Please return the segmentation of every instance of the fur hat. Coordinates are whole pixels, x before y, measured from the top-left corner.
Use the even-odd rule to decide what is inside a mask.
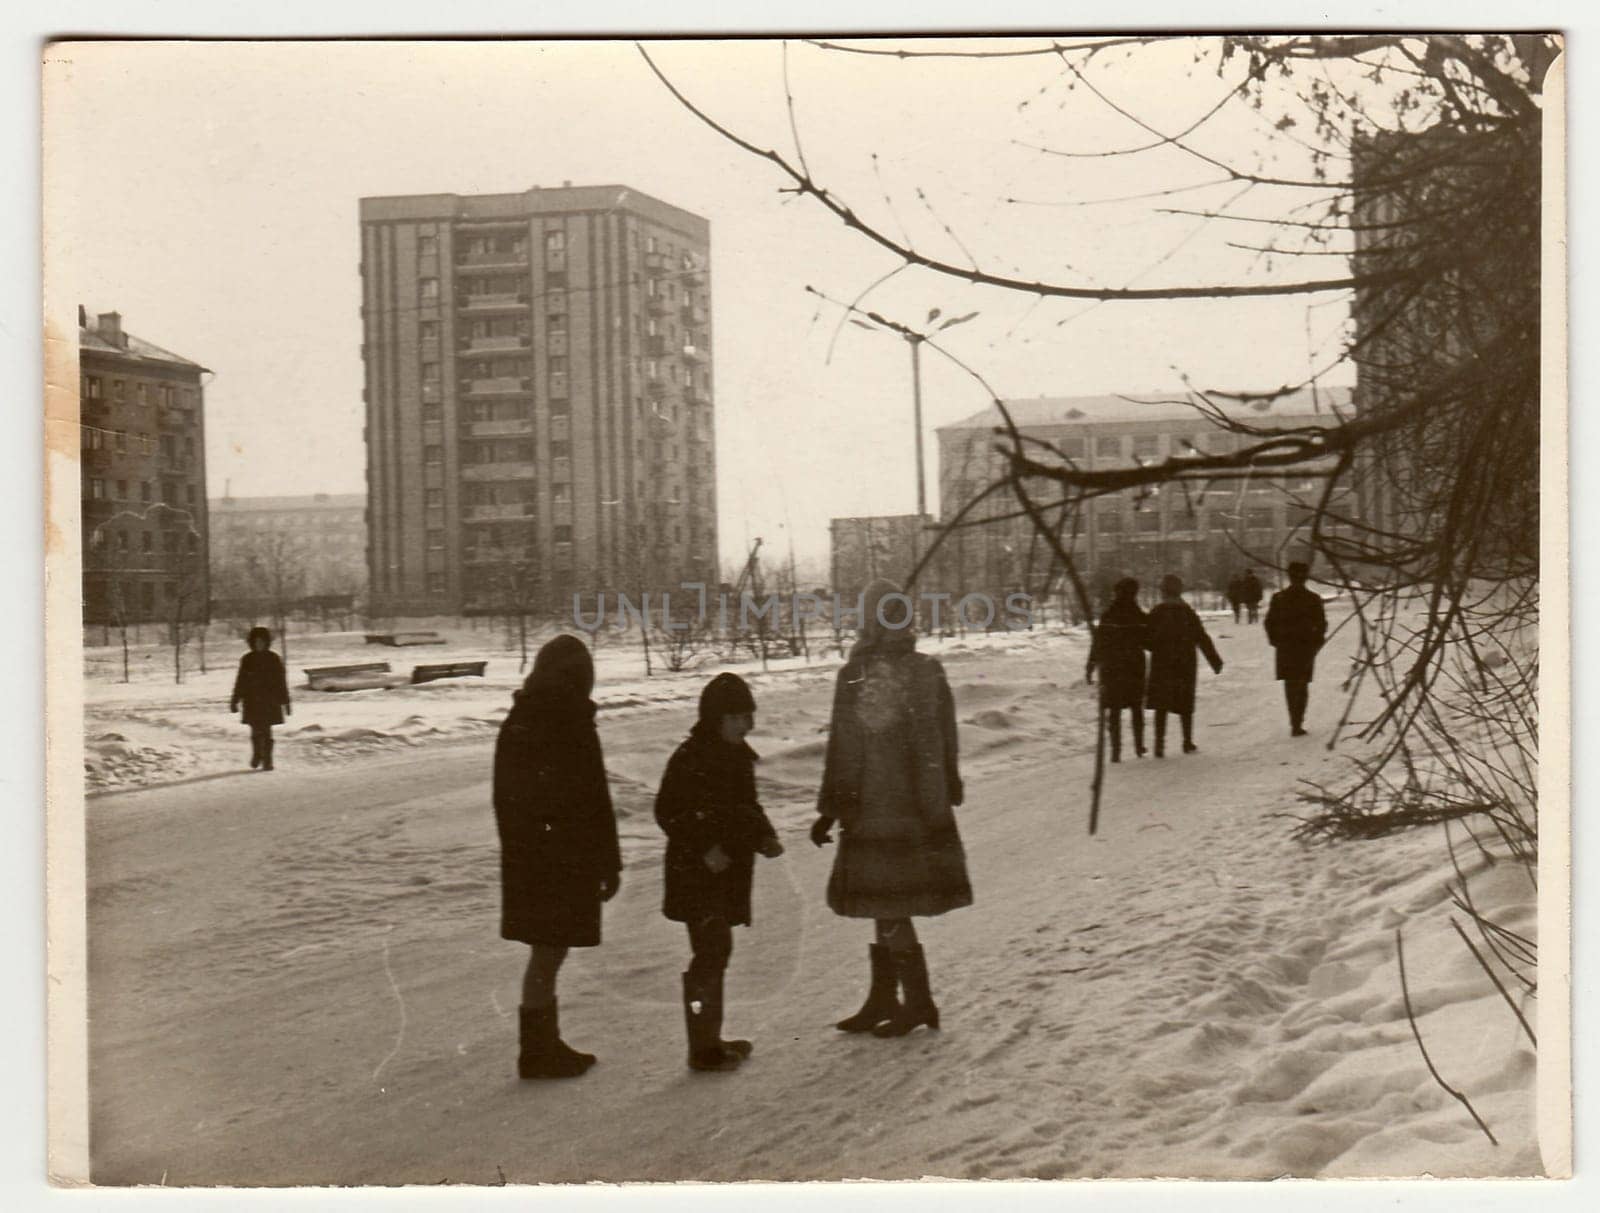
[[[736,674],[725,672],[714,677],[703,689],[699,701],[699,719],[703,722],[714,721],[725,716],[755,713],[755,701],[747,683]]]
[[[246,636],[247,644],[253,650],[258,639],[264,642],[270,647],[272,638],[272,634],[268,628],[261,626],[251,627]]]

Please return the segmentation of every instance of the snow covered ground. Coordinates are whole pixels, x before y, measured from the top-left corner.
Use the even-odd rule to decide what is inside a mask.
[[[831,854],[806,842],[832,685],[831,662],[794,663],[754,677],[762,796],[790,849],[757,869],[755,926],[737,933],[729,980],[729,1030],[756,1040],[756,1056],[733,1076],[686,1071],[677,978],[688,952],[680,928],[659,917],[661,839],[650,817],[651,793],[707,673],[644,679],[634,649],[602,648],[596,697],[628,865],[599,950],[574,952],[561,979],[564,1034],[602,1059],[590,1075],[569,1083],[518,1083],[513,1072],[522,947],[498,939],[497,851],[488,800],[489,741],[519,676],[493,636],[428,649],[376,650],[350,634],[294,642],[292,670],[346,660],[490,660],[488,679],[334,695],[299,690],[272,775],[241,770],[247,735],[225,712],[232,666],[173,685],[155,655],[132,684],[114,682],[104,649],[92,654],[87,731],[94,796],[88,801],[92,1177],[101,1184],[318,1184],[877,1177],[1528,1175],[1542,1171],[1534,1114],[1534,1057],[1514,1017],[1451,931],[1444,883],[1455,876],[1438,830],[1373,842],[1307,847],[1288,838],[1298,780],[1332,781],[1345,761],[1314,738],[1289,739],[1261,629],[1212,618],[1225,674],[1202,675],[1197,753],[1110,766],[1099,835],[1085,833],[1094,736],[1081,635],[1035,632],[940,643],[961,716],[967,803],[959,812],[977,900],[972,908],[919,923],[945,1028],[891,1042],[842,1036],[830,1026],[863,995],[870,924],[834,918],[821,901]],[[1457,849],[1477,904],[1533,937],[1535,893],[1520,868]],[[1494,1146],[1428,1074],[1404,1011],[1393,940],[1401,927],[1416,1021],[1440,1074],[1471,1099],[1500,1142]],[[1313,694],[1312,725],[1331,726],[1341,638],[1331,645]],[[182,757],[176,772],[136,756],[157,746]]]

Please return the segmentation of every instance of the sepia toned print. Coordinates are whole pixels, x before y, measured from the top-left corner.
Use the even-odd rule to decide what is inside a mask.
[[[1565,543],[1562,39],[1551,34],[1286,34],[965,38],[273,43],[56,42],[44,54],[48,466],[51,528],[51,1178],[72,1185],[261,1186],[884,1179],[1555,1177],[1569,1173]]]

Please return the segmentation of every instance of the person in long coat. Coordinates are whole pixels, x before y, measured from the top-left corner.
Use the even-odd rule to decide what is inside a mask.
[[[1241,613],[1245,600],[1242,574],[1236,573],[1227,581],[1226,592],[1226,597],[1233,615],[1233,619],[1236,624],[1241,622]]]
[[[621,868],[619,842],[592,702],[594,671],[589,651],[578,637],[563,634],[543,645],[499,732],[494,756],[493,805],[501,847],[502,937],[530,945],[519,1014],[519,1077],[576,1077],[594,1064],[595,1056],[572,1049],[561,1040],[555,980],[570,947],[596,947],[601,941],[601,905],[618,891]]]
[[[1309,684],[1313,677],[1315,657],[1325,641],[1327,633],[1326,613],[1321,597],[1306,586],[1310,568],[1305,562],[1292,562],[1287,569],[1291,584],[1272,596],[1264,625],[1268,640],[1275,648],[1275,675],[1283,683],[1292,736],[1304,736],[1308,732],[1303,726],[1309,698]]]
[[[733,673],[722,673],[710,681],[700,695],[697,722],[669,760],[655,802],[655,818],[668,838],[664,867],[663,915],[687,927],[692,958],[681,979],[690,1069],[705,1071],[734,1070],[753,1050],[749,1040],[722,1040],[724,976],[733,948],[732,926],[750,925],[754,856],[779,857],[784,849],[757,799],[755,775],[756,752],[744,741],[754,724],[755,701],[746,682]]]
[[[1121,713],[1126,709],[1131,716],[1135,756],[1144,757],[1144,707],[1146,664],[1147,617],[1136,601],[1140,584],[1134,578],[1124,578],[1115,584],[1112,603],[1102,615],[1096,627],[1084,678],[1092,684],[1097,668],[1100,673],[1100,708],[1105,714],[1112,762],[1121,762]]]
[[[963,802],[954,703],[942,666],[936,659],[916,652],[912,600],[888,581],[878,580],[864,590],[860,635],[837,679],[816,820],[810,835],[816,846],[827,844],[836,821],[842,833],[827,887],[827,904],[837,915],[875,920],[875,941],[869,949],[871,984],[862,1009],[835,1025],[841,1030],[899,1037],[923,1025],[939,1028],[939,1012],[931,996],[925,958],[912,923],[913,917],[938,915],[972,903],[973,897],[953,808]]]
[[[242,656],[231,695],[230,712],[242,711],[242,721],[250,728],[252,752],[250,765],[252,769],[274,770],[272,727],[282,723],[292,710],[284,667],[280,656],[271,650],[271,632],[266,627],[252,627],[247,634],[248,652]]]
[[[1184,586],[1180,577],[1170,573],[1161,579],[1162,600],[1148,614],[1148,647],[1151,653],[1146,703],[1155,713],[1154,755],[1164,757],[1168,712],[1179,715],[1184,754],[1198,751],[1193,739],[1193,722],[1197,676],[1197,652],[1204,654],[1214,674],[1220,674],[1224,664],[1196,612],[1182,598]]]
[[[1260,605],[1263,599],[1264,591],[1261,582],[1253,569],[1247,569],[1241,580],[1241,599],[1247,610],[1248,622],[1253,624],[1258,622]]]

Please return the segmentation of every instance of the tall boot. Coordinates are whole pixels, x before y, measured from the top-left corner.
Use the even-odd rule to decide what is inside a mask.
[[[274,742],[269,732],[263,739],[261,744],[262,750],[262,759],[261,770],[270,771],[274,769],[272,757]]]
[[[1110,753],[1110,761],[1118,764],[1121,760],[1121,709],[1108,710],[1108,716],[1106,724]]]
[[[1142,708],[1136,707],[1131,711],[1132,723],[1132,729],[1135,753],[1137,757],[1143,757],[1146,752],[1144,741],[1144,717]]]
[[[594,1055],[573,1050],[560,1039],[558,1006],[553,1002],[546,1007],[532,1008],[525,1006],[519,1008],[520,1050],[518,1060],[518,1076],[523,1079],[576,1077],[584,1073],[597,1061]]]
[[[1167,711],[1158,709],[1155,713],[1154,756],[1158,758],[1164,758],[1167,720]]]
[[[899,985],[904,997],[901,1007],[886,1020],[872,1029],[875,1036],[886,1038],[904,1036],[923,1024],[937,1031],[940,1026],[939,1010],[932,1000],[924,953],[919,944],[908,949],[891,953]]]
[[[1183,739],[1182,744],[1183,752],[1187,754],[1197,752],[1197,747],[1193,740],[1193,713],[1180,713],[1180,723]]]
[[[724,1005],[725,971],[720,971],[705,981],[704,987],[708,995],[708,1009],[711,1015],[714,1032],[718,1043],[725,1053],[731,1053],[741,1061],[751,1056],[753,1052],[753,1045],[751,1041],[743,1039],[726,1039],[721,1036]]]
[[[720,1038],[721,1014],[720,1000],[716,998],[711,982],[700,979],[692,972],[684,972],[683,977],[683,1000],[688,1048],[688,1065],[691,1070],[706,1072],[729,1072],[737,1069],[743,1060],[737,1053],[724,1048]]]
[[[836,1029],[854,1033],[870,1031],[877,1025],[892,1017],[900,1008],[896,986],[897,980],[890,950],[885,945],[874,943],[869,946],[871,981],[869,992],[863,1005],[856,1013],[836,1023]]]
[[[252,770],[260,768],[263,760],[260,734],[252,728],[251,733],[251,755],[250,766]]]

